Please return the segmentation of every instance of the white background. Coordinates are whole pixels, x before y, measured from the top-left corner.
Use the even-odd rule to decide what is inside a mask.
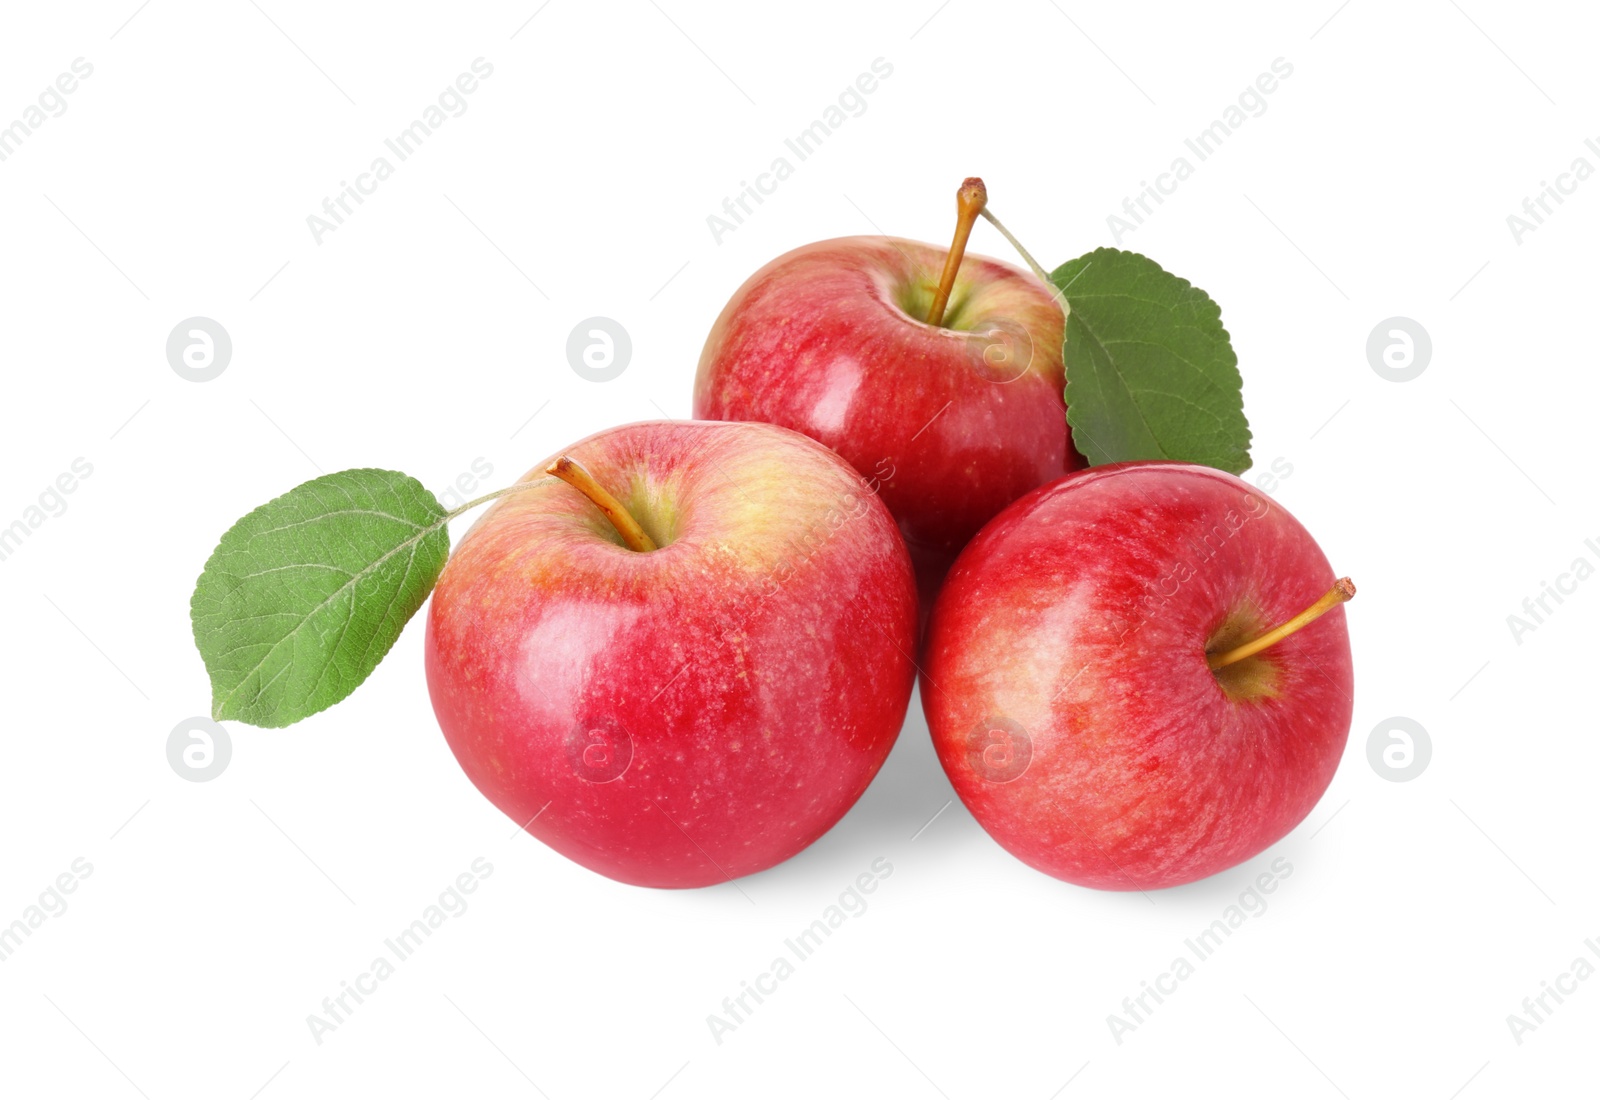
[[[0,925],[15,919],[80,856],[94,871],[0,969],[0,1089],[19,1095],[206,1097],[385,1095],[1079,1097],[1164,1094],[1453,1097],[1593,1094],[1600,980],[1586,981],[1518,1044],[1506,1020],[1600,938],[1593,803],[1599,757],[1593,701],[1600,582],[1585,582],[1518,644],[1506,618],[1593,549],[1594,259],[1600,180],[1588,180],[1520,244],[1505,219],[1600,137],[1592,12],[1541,3],[1118,5],[1043,0],[711,6],[686,0],[334,6],[290,0],[7,5],[0,29],[0,122],[19,116],[79,56],[95,67],[67,104],[0,165],[4,410],[0,526],[15,520],[79,456],[94,472],[0,569],[7,721],[0,789]],[[883,232],[947,242],[958,181],[981,173],[997,213],[1049,266],[1113,240],[1106,219],[1281,56],[1294,75],[1123,244],[1196,281],[1219,301],[1240,358],[1258,468],[1293,466],[1274,490],[1361,588],[1350,614],[1359,693],[1345,762],[1310,819],[1267,853],[1210,881],[1150,895],[1087,892],[1035,873],[995,846],[951,795],[916,703],[886,770],[847,819],[797,859],[732,886],[673,893],[623,887],[580,869],[518,832],[465,781],[436,729],[422,675],[420,619],[359,693],[283,732],[232,726],[232,764],[206,784],[175,775],[164,747],[175,722],[208,711],[208,681],[190,638],[187,598],[214,540],[237,516],[316,473],[369,464],[404,469],[440,491],[481,457],[496,488],[563,444],[616,422],[688,414],[697,351],[718,309],[749,272],[793,246],[834,235]],[[480,855],[495,869],[456,917],[319,1046],[305,1022]],[[480,56],[495,69],[449,122],[320,245],[305,221]],[[705,220],[881,56],[894,75],[739,228],[716,244]],[[706,1022],[880,856],[894,872],[855,916],[719,1046]],[[1106,1024],[1278,857],[1294,870],[1248,923],[1119,1045]],[[613,383],[585,382],[566,364],[567,333],[592,314],[616,318],[632,334],[633,362]],[[220,379],[196,385],[168,368],[167,333],[196,314],[226,326],[235,352]],[[1396,314],[1428,329],[1434,356],[1416,381],[1388,382],[1367,363],[1368,333]],[[1433,755],[1421,777],[1396,784],[1368,764],[1367,737],[1393,715],[1422,723]],[[980,224],[974,248],[1007,257],[1006,244]]]

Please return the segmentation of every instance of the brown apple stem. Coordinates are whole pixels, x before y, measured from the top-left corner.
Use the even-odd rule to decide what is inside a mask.
[[[1346,577],[1336,581],[1332,588],[1306,609],[1278,626],[1253,640],[1221,653],[1207,655],[1208,665],[1213,671],[1249,657],[1273,645],[1304,627],[1333,608],[1349,600],[1355,595],[1356,589],[1350,578]]]
[[[958,219],[952,244],[946,258],[942,274],[929,311],[927,322],[936,326],[941,324],[961,264],[971,231],[987,200],[986,188],[980,177],[970,177],[963,181],[957,195]]]
[[[545,471],[581,491],[610,521],[630,549],[641,552],[657,550],[657,545],[619,501],[601,485],[580,463],[563,454]]]

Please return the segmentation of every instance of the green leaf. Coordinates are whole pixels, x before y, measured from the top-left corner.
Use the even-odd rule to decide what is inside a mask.
[[[407,621],[423,605],[449,555],[446,509],[419,482],[399,472],[359,468],[327,475],[301,485],[241,518],[222,538],[199,578],[190,605],[195,640],[212,682],[213,716],[266,727],[283,727],[339,702],[360,685],[390,649]]]
[[[1103,247],[1057,268],[1050,279],[1069,302],[1063,352],[1066,375],[1067,416],[1077,448],[1095,465],[1142,459],[1174,459],[1207,465],[1237,474],[1249,466],[1250,431],[1242,407],[1242,381],[1218,305],[1204,292],[1141,255]]]

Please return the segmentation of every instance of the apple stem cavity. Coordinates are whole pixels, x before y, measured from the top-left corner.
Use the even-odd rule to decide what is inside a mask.
[[[988,197],[982,178],[970,177],[963,181],[957,195],[958,218],[952,243],[946,258],[940,280],[929,310],[927,323],[936,326],[941,325],[972,229],[979,214],[983,212]]]
[[[583,466],[564,454],[545,471],[581,491],[605,515],[631,550],[645,552],[658,549],[657,545],[619,501],[595,480]]]
[[[1301,629],[1335,607],[1349,600],[1355,595],[1356,589],[1350,578],[1346,577],[1336,581],[1332,588],[1311,605],[1285,622],[1254,639],[1221,653],[1207,654],[1207,665],[1214,671],[1255,655]]]

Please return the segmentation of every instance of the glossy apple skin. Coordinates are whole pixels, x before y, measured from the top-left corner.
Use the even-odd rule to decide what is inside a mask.
[[[1346,742],[1353,708],[1352,658],[1342,606],[1264,651],[1253,671],[1273,679],[1272,692],[1243,699],[1229,693],[1205,662],[1206,647],[1227,621],[1236,645],[1297,614],[1331,587],[1336,577],[1315,541],[1286,510],[1236,477],[1204,467],[1148,461],[1101,467],[1065,478],[1017,501],[974,538],[952,568],[929,623],[921,695],[939,757],[960,798],[990,835],[1025,863],[1067,882],[1110,890],[1143,890],[1187,883],[1235,866],[1279,840],[1307,815],[1330,783]]]
[[[846,463],[810,439],[770,425],[660,422],[624,426],[594,435],[565,449],[621,500],[663,546],[647,554],[626,549],[588,498],[536,467],[522,479],[539,485],[499,499],[455,549],[433,593],[425,645],[427,680],[440,727],[467,776],[496,806],[550,847],[584,866],[623,882],[661,888],[716,884],[768,868],[802,850],[834,824],[864,792],[898,736],[912,689],[916,596],[908,555],[884,506]]]
[[[964,328],[935,327],[922,320],[947,250],[918,242],[880,237],[851,237],[819,242],[789,252],[758,271],[736,292],[717,319],[702,352],[694,392],[694,416],[705,419],[766,421],[792,428],[828,445],[876,485],[912,548],[923,583],[935,586],[957,552],[987,521],[1020,495],[1082,466],[1065,419],[1061,312],[1050,291],[1033,276],[999,261],[968,253],[960,270],[946,318]],[[916,317],[906,310],[915,297]]]

